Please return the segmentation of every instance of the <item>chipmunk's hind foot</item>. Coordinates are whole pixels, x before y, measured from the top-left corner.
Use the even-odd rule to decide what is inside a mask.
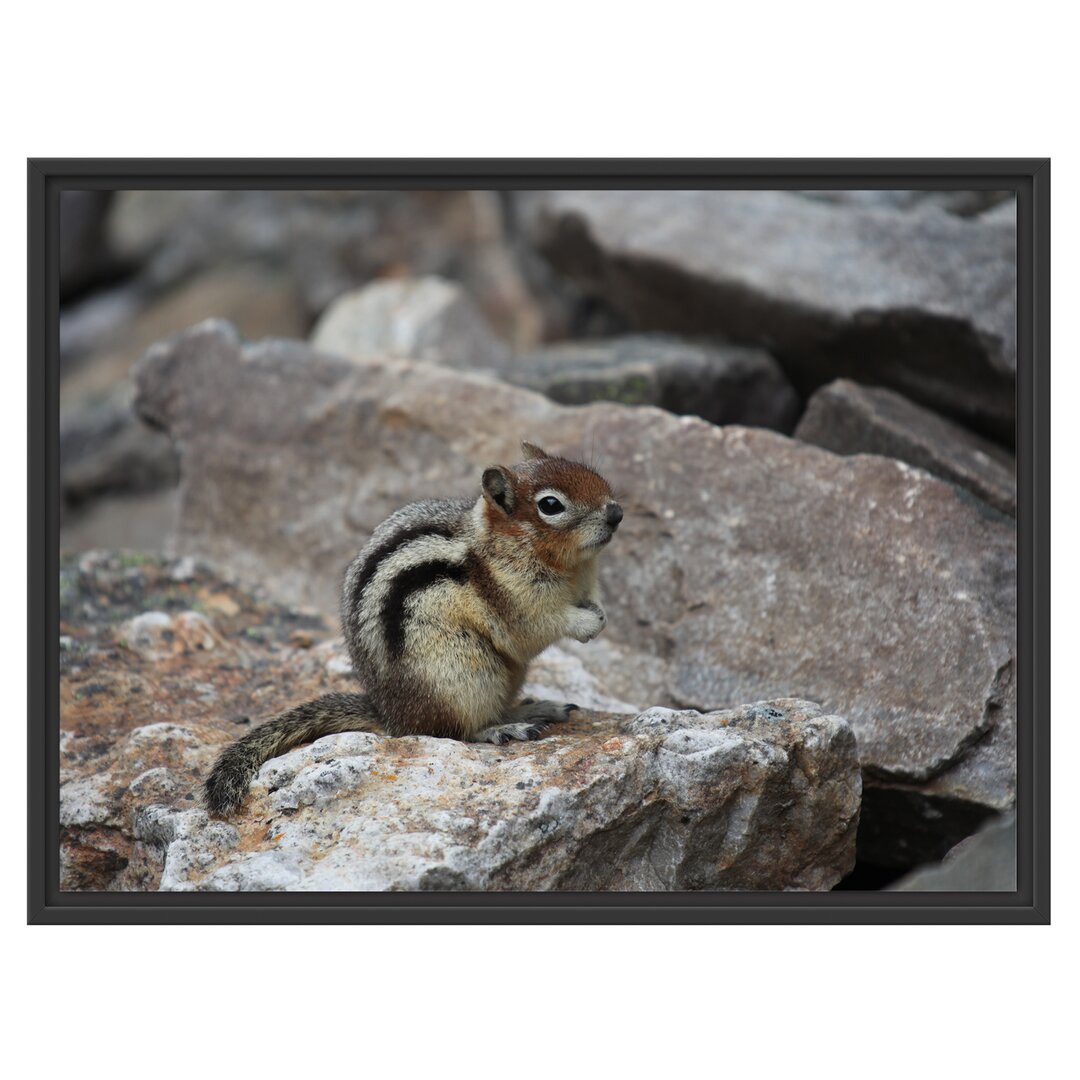
[[[566,720],[571,712],[579,707],[575,704],[525,698],[519,705],[508,710],[501,723],[482,730],[476,735],[476,740],[502,745],[512,740],[528,741],[540,738],[550,726]]]

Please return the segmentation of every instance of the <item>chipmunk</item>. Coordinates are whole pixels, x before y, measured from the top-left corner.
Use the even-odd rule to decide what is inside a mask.
[[[221,752],[205,784],[204,802],[213,813],[226,813],[238,807],[261,764],[295,746],[332,733],[360,731],[396,736],[425,735],[499,744],[538,738],[549,725],[566,718],[577,705],[526,699],[514,705],[532,658],[563,636],[587,643],[603,630],[607,618],[599,602],[596,559],[624,517],[607,481],[587,465],[549,455],[537,446],[522,443],[525,461],[512,467],[494,466],[484,470],[477,501],[423,501],[401,508],[380,525],[346,572],[340,606],[344,640],[366,693],[332,693],[300,705],[261,725]]]

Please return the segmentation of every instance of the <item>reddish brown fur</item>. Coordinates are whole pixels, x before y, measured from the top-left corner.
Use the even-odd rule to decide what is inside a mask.
[[[486,521],[490,532],[494,535],[502,535],[517,539],[523,538],[527,534],[520,519],[512,516],[508,517],[502,510],[490,501],[486,501],[485,506]]]
[[[551,486],[558,487],[576,502],[599,508],[613,497],[607,482],[596,472],[584,464],[560,458],[545,457],[519,466],[517,475],[531,474],[532,492]]]
[[[492,574],[485,560],[474,552],[470,552],[465,561],[466,572],[470,583],[487,606],[500,617],[507,618],[511,611],[509,601],[504,591]]]
[[[489,501],[485,507],[487,522],[492,534],[519,540],[527,538],[536,559],[555,571],[571,570],[577,562],[578,545],[573,535],[550,527],[541,517],[534,501],[536,493],[548,487],[563,491],[573,502],[599,508],[612,499],[612,491],[604,478],[584,464],[561,458],[542,456],[515,466],[510,470],[515,497],[513,512],[509,516]]]
[[[387,685],[377,699],[380,713],[386,720],[388,728],[396,735],[428,735],[447,738],[464,739],[468,735],[466,722],[429,690],[423,690],[415,683],[395,675],[387,680]]]
[[[533,551],[537,560],[553,570],[560,571],[573,569],[577,562],[580,549],[574,537],[541,526],[534,540]]]

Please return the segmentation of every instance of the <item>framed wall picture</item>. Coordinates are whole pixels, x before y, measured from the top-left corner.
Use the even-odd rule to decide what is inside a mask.
[[[970,160],[546,161],[33,160],[29,164],[29,922],[1047,922],[1049,918],[1049,161]]]

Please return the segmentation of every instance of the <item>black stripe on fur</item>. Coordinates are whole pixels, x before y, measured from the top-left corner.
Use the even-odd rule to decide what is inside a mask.
[[[431,535],[452,538],[453,533],[449,525],[425,523],[405,528],[389,537],[371,552],[360,571],[355,582],[351,599],[352,611],[357,611],[361,602],[362,594],[376,573],[380,565],[407,544],[422,537]]]
[[[450,562],[446,560],[434,560],[415,565],[399,572],[394,578],[380,614],[384,637],[390,655],[395,658],[399,657],[404,649],[406,624],[406,603],[414,594],[444,580],[460,583],[466,579],[467,573],[463,564]]]

